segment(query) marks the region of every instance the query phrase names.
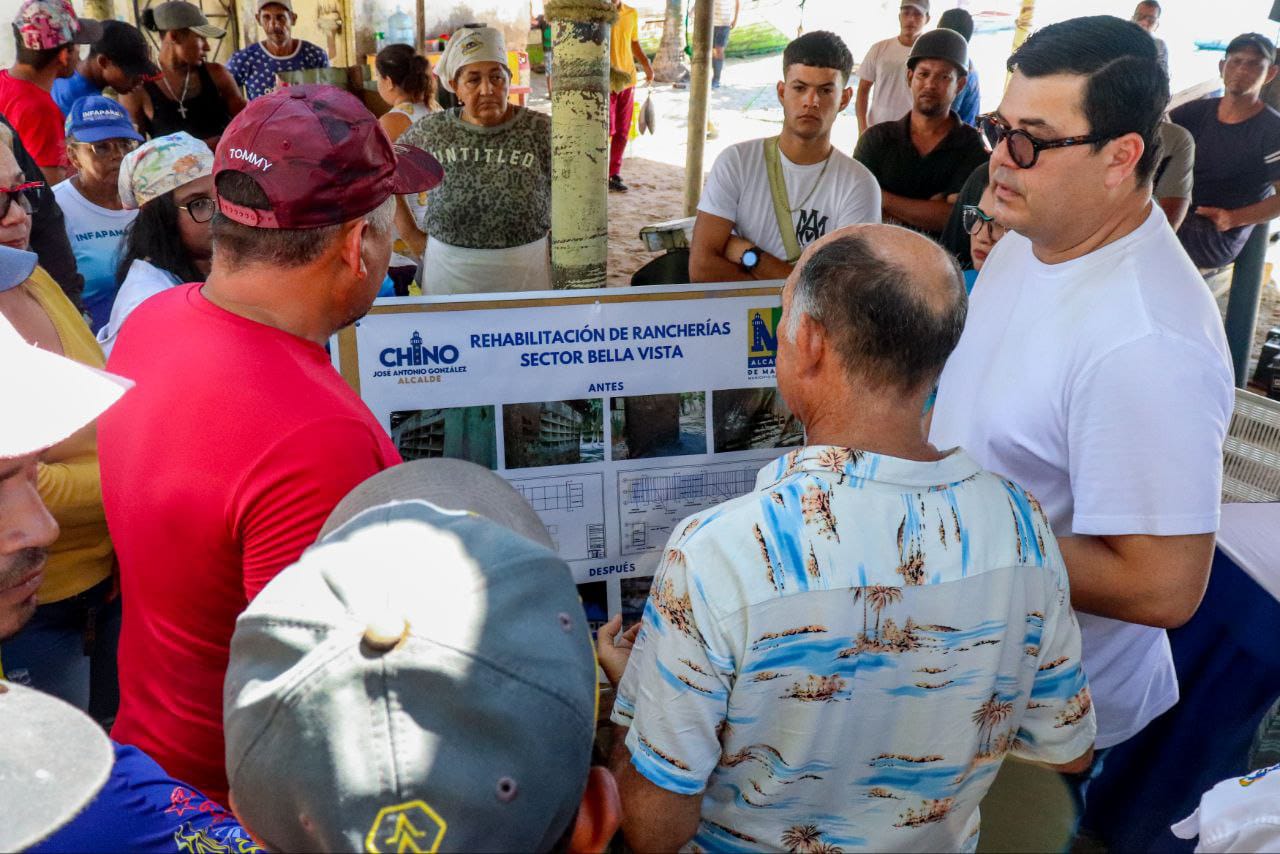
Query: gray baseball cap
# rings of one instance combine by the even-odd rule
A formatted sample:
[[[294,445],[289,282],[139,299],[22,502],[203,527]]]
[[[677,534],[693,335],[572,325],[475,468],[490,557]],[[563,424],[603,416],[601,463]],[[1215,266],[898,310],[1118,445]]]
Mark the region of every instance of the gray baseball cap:
[[[225,29],[212,25],[199,7],[184,0],[168,0],[152,8],[156,29],[162,32],[189,29],[206,38],[223,38],[226,34]]]
[[[239,819],[274,850],[548,850],[570,826],[585,791],[596,715],[596,665],[589,631],[570,569],[552,550],[494,519],[537,518],[519,494],[486,468],[451,460],[425,460],[390,468],[356,489],[336,510],[323,538],[264,588],[237,621],[224,690],[227,774]]]
[[[70,821],[89,803],[106,782],[115,759],[111,744],[103,730],[83,712],[55,697],[27,687],[0,681],[0,726],[4,731],[0,743],[0,804],[4,804],[4,820],[0,822],[0,851],[20,851],[42,840]]]
[[[505,480],[470,462],[445,457],[404,463],[366,481],[352,490],[332,511],[321,530],[318,540],[322,541],[332,532],[366,509],[396,501],[420,500],[453,510],[463,510],[483,516],[550,549],[555,547],[544,525],[527,501]],[[491,476],[478,476],[477,470]]]

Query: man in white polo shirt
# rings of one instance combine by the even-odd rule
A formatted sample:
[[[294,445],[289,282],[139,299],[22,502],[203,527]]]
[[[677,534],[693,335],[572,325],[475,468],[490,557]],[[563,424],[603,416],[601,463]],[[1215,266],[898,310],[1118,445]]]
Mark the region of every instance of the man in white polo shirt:
[[[964,334],[942,375],[930,438],[940,448],[962,445],[984,466],[1022,483],[1041,502],[1059,540],[1083,634],[1084,663],[1098,714],[1098,752],[1127,740],[1177,701],[1178,689],[1165,628],[1180,626],[1193,615],[1205,590],[1218,526],[1223,442],[1233,402],[1232,375],[1219,310],[1151,195],[1159,121],[1169,95],[1152,40],[1132,23],[1101,16],[1074,19],[1045,28],[1030,38],[1007,62],[1012,76],[998,111],[980,122],[994,150],[990,164],[995,218],[1010,230],[988,258],[976,285]],[[1069,780],[1081,803],[1092,772]]]

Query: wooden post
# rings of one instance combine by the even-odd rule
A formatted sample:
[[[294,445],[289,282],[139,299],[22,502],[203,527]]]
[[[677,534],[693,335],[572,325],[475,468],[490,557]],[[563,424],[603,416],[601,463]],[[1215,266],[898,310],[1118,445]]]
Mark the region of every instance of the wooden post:
[[[618,16],[610,0],[547,0],[544,9],[553,26],[551,278],[554,289],[605,287],[606,282],[608,241],[607,192],[609,145],[609,45],[611,26]]]
[[[714,0],[697,0],[694,9],[694,27],[692,37],[693,52],[687,125],[687,146],[685,180],[685,216],[696,216],[703,180],[703,157],[708,115],[708,103],[710,90]]]
[[[103,21],[115,19],[115,13],[113,0],[84,0],[84,16],[88,18]]]
[[[1026,40],[1031,32],[1036,0],[1022,0],[1021,8],[1015,25],[1012,51],[1016,51]]]

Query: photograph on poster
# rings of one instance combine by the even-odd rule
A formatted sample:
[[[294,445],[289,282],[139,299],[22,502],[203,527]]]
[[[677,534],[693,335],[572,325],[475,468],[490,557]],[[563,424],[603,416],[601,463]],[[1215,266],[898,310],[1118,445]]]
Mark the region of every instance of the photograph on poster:
[[[621,600],[621,612],[623,619],[623,626],[628,628],[640,620],[643,614],[648,599],[653,578],[652,576],[622,578],[620,582]]]
[[[393,411],[389,417],[390,436],[405,461],[429,458],[445,457],[466,460],[496,471],[497,465],[495,406],[471,406],[463,407]]]
[[[609,618],[607,600],[607,581],[595,581],[578,585],[578,591],[581,599],[588,624],[593,637],[600,626],[607,622]]]
[[[600,462],[604,460],[603,403],[599,398],[531,403],[505,404],[503,410],[505,464],[508,469]]]
[[[718,390],[713,392],[713,439],[715,453],[799,446],[803,445],[803,427],[790,411],[775,387]]]
[[[610,405],[612,440],[612,460],[620,460],[707,454],[705,399],[703,391],[678,393],[612,398]]]

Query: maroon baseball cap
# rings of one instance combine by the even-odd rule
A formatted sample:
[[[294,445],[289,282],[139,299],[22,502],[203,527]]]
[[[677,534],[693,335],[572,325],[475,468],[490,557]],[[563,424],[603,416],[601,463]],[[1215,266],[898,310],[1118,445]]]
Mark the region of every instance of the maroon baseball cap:
[[[219,211],[235,222],[258,228],[308,229],[340,224],[367,214],[394,194],[412,194],[431,190],[443,180],[443,168],[431,154],[412,146],[393,145],[370,111],[353,94],[329,85],[311,84],[286,87],[251,101],[230,123],[218,143],[213,170],[214,179],[223,171],[237,171],[253,177],[270,201],[270,210],[248,208],[219,197]]]

